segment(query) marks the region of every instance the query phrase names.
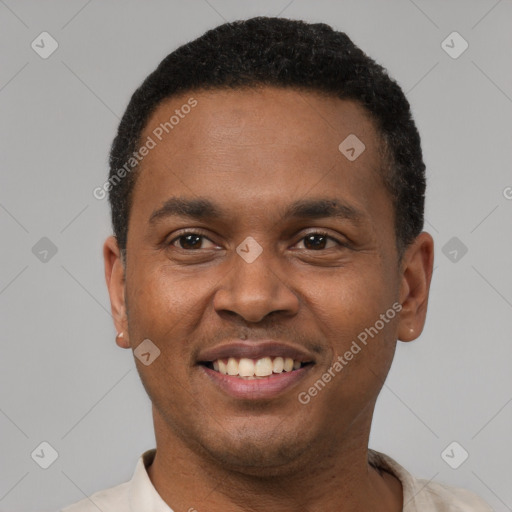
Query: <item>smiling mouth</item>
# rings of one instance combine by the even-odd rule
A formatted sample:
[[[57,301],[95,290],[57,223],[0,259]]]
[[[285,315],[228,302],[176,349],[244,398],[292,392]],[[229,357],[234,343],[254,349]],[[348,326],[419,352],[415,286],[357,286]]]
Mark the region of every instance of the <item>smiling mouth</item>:
[[[289,357],[279,357],[264,357],[257,359],[231,357],[212,361],[201,362],[200,364],[208,368],[221,374],[237,377],[244,380],[263,379],[286,372],[292,372],[314,363],[312,362],[295,360]]]

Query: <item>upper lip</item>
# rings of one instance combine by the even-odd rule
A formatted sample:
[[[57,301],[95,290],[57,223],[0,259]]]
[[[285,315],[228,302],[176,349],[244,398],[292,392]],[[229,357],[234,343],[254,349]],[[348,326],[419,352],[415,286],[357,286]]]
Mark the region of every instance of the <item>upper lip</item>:
[[[211,362],[220,359],[228,359],[229,357],[240,358],[259,359],[265,357],[289,357],[296,361],[305,362],[314,362],[314,358],[306,351],[301,347],[295,345],[274,340],[261,340],[263,341],[249,340],[242,341],[238,340],[229,342],[225,342],[214,347],[202,350],[198,356],[198,362]]]

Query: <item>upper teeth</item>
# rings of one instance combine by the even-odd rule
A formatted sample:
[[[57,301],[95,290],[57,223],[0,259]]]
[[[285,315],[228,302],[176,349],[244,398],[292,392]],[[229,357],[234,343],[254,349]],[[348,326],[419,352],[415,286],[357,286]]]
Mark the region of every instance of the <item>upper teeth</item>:
[[[227,360],[219,359],[213,362],[213,369],[225,375],[245,377],[263,377],[271,375],[273,373],[280,373],[284,371],[288,372],[301,367],[301,361],[295,361],[291,358],[275,357],[276,358],[264,357],[256,360],[247,358],[237,358],[231,357]]]

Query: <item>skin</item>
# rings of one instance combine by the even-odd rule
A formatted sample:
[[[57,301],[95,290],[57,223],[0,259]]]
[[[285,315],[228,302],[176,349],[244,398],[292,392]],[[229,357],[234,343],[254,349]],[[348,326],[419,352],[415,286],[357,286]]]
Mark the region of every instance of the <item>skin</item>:
[[[402,511],[402,486],[394,476],[379,473],[367,463],[368,440],[375,403],[393,359],[397,340],[410,341],[418,337],[424,327],[433,262],[433,239],[423,231],[399,259],[396,247],[393,205],[380,177],[379,135],[364,109],[355,103],[310,92],[265,87],[260,89],[196,91],[164,101],[151,116],[141,140],[145,140],[159,123],[164,122],[192,96],[199,103],[143,160],[133,196],[128,231],[126,269],[114,236],[104,243],[105,272],[116,330],[125,336],[116,340],[120,347],[134,349],[148,337],[162,352],[148,367],[135,358],[139,375],[152,402],[157,454],[147,473],[161,497],[176,512],[195,510],[222,511],[340,511],[373,510]],[[196,361],[199,351],[243,334],[250,339],[274,339],[295,342],[315,355],[315,364],[297,385],[272,399],[255,401],[234,399],[212,384]],[[306,406],[297,401],[297,394],[311,387],[364,329],[373,325],[397,301],[403,308]],[[226,213],[223,219],[162,218],[156,225],[149,224],[150,215],[172,196],[211,199]],[[303,198],[335,198],[360,211],[359,221],[335,218],[282,218],[288,204]],[[338,145],[352,132],[365,143],[366,150],[352,163],[339,152]],[[236,253],[236,247],[249,235],[264,249],[256,260],[249,264]],[[181,237],[188,229],[199,230],[206,238],[193,239],[192,247]],[[334,240],[318,237],[308,244],[305,236],[320,229]]]

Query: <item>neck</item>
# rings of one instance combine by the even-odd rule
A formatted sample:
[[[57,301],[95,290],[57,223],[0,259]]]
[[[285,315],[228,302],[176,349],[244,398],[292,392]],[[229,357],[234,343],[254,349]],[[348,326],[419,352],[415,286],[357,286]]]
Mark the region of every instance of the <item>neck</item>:
[[[397,512],[402,510],[402,486],[395,477],[385,472],[381,474],[368,463],[368,440],[371,421],[370,416],[366,429],[354,424],[353,431],[360,434],[355,436],[350,432],[345,432],[341,441],[332,443],[323,450],[313,449],[292,467],[267,468],[259,473],[249,474],[242,468],[230,468],[214,460],[205,453],[198,453],[170,431],[153,407],[157,450],[154,461],[147,470],[149,478],[160,496],[174,510],[218,512],[228,510],[235,512],[262,512],[270,509],[276,512],[310,511],[337,512],[354,512],[362,510],[379,510],[383,512]]]
[[[172,433],[157,412],[153,408],[157,449],[154,461],[147,470],[149,477],[160,496],[173,510],[218,512],[228,510],[235,512],[262,512],[270,509],[276,512],[310,511],[337,512],[354,512],[362,510],[379,510],[383,512],[397,512],[402,510],[402,486],[395,477],[385,472],[380,473],[368,463],[368,441],[371,416],[365,428],[354,424],[351,432],[345,432],[340,442],[333,443],[324,450],[313,450],[293,467],[266,468],[261,473],[249,474],[241,469],[228,467],[193,449]],[[355,437],[352,432],[360,432]]]

